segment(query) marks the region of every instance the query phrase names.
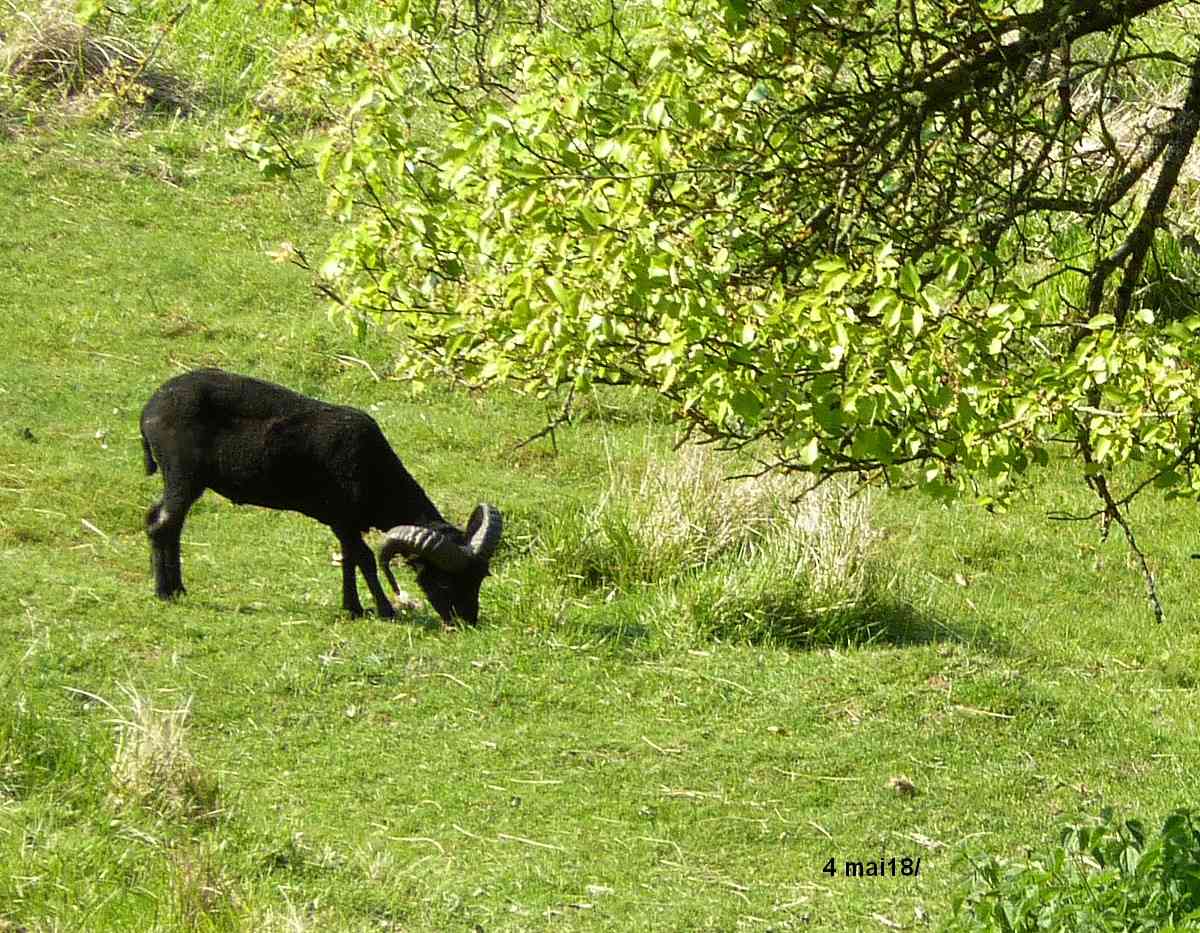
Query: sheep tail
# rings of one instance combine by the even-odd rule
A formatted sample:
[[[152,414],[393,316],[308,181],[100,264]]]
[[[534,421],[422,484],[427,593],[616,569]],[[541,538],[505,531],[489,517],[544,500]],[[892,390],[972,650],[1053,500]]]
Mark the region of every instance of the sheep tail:
[[[149,443],[144,434],[142,436],[142,445],[143,449],[145,470],[148,476],[154,474],[157,470],[157,464],[155,460]]]

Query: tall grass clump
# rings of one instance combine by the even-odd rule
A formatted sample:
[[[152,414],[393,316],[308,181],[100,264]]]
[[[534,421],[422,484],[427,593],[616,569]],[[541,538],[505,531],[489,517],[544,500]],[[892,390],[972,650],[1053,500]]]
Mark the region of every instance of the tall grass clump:
[[[123,687],[129,710],[116,720],[118,742],[112,765],[109,803],[115,810],[133,804],[163,819],[211,820],[220,814],[217,784],[199,768],[188,746],[187,725],[190,715],[190,701],[173,708],[159,708],[132,687]]]
[[[0,881],[0,930],[99,929],[237,930],[242,906],[211,836],[209,818],[216,810],[215,785],[203,776],[186,750],[182,730],[187,711],[157,709],[130,690],[131,709],[118,720],[119,742],[110,766],[111,734],[89,711],[107,703],[81,690],[68,691],[83,702],[80,715],[52,713],[45,703],[22,693],[0,690],[0,829]],[[168,827],[160,821],[165,816],[187,820]],[[150,833],[144,825],[147,814],[157,824]],[[148,909],[156,922],[146,923]],[[204,821],[198,834],[196,820]]]
[[[554,577],[579,597],[600,596],[606,605],[602,615],[615,614],[639,625],[652,624],[675,640],[693,635],[753,641],[772,638],[795,642],[841,638],[850,622],[866,621],[881,592],[883,579],[873,555],[879,536],[870,519],[870,494],[833,480],[818,484],[776,473],[729,478],[739,470],[735,460],[707,446],[686,445],[669,455],[650,455],[639,469],[629,470],[610,464],[610,482],[596,507],[561,517],[543,531],[537,546]]]
[[[82,25],[77,20],[73,5],[55,0],[44,0],[39,4],[18,6],[9,0],[4,16],[5,28],[0,37],[0,70],[5,80],[6,109],[14,110],[16,100],[27,113],[56,109],[69,115],[105,118],[148,110],[186,113],[193,108],[193,90],[181,79],[162,66],[157,57],[165,34],[152,44],[140,42],[111,17],[109,24]]]

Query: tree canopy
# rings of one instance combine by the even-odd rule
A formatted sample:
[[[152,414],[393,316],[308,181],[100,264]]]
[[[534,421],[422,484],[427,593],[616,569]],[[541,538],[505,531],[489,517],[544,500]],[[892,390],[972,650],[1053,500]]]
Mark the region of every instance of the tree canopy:
[[[1186,201],[1199,189],[1188,165],[1200,119],[1200,54],[1197,3],[1162,0],[915,0],[911,2],[698,0],[436,2],[411,0],[357,18],[347,0],[311,0],[287,5],[303,37],[290,67],[330,113],[318,167],[342,226],[319,270],[322,286],[349,321],[382,320],[395,330],[402,370],[419,379],[441,372],[479,384],[503,379],[540,394],[612,384],[653,386],[692,433],[727,447],[752,447],[767,468],[854,476],[999,505],[1057,448],[1080,461],[1104,522],[1118,521],[1137,550],[1124,508],[1145,489],[1198,495],[1199,318],[1190,314],[1196,245]],[[237,144],[268,164],[281,148],[247,130]]]

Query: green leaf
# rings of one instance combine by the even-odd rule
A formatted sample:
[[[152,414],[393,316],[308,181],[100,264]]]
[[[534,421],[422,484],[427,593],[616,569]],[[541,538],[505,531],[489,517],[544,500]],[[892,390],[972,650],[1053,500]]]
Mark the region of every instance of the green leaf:
[[[80,26],[88,26],[96,16],[105,8],[105,4],[104,0],[77,0],[76,9],[76,19]]]
[[[840,271],[828,276],[822,283],[822,293],[826,295],[831,295],[839,292],[843,290],[852,277],[851,273],[847,271]]]
[[[739,30],[749,15],[749,0],[723,0],[725,25],[731,33]]]
[[[746,99],[748,104],[756,104],[771,99],[771,94],[770,89],[766,82],[761,80],[755,83],[747,95]]]
[[[332,281],[339,278],[344,268],[344,264],[341,257],[337,255],[332,255],[325,259],[319,268],[318,273],[320,278],[328,281]]]
[[[796,451],[795,458],[803,465],[810,466],[815,463],[820,455],[820,447],[818,438],[813,435],[806,444]]]
[[[763,408],[762,403],[756,395],[749,391],[743,391],[734,395],[730,400],[730,406],[737,415],[748,422],[752,422],[757,419]]]
[[[869,312],[872,317],[880,317],[886,315],[888,310],[899,303],[899,299],[893,292],[886,290],[880,290],[875,293],[868,307]]]
[[[972,270],[971,262],[965,254],[955,251],[948,255],[942,267],[942,278],[946,285],[952,288],[956,288],[966,283]]]
[[[880,427],[866,427],[859,431],[855,436],[852,443],[852,455],[857,459],[882,463],[890,463],[892,459],[892,438],[888,431]]]

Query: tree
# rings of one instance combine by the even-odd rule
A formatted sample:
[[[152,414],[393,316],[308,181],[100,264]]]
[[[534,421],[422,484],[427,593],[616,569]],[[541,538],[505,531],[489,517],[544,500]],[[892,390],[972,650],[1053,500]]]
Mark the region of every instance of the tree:
[[[292,6],[301,28],[322,37],[303,61],[312,88],[338,118],[326,137],[319,168],[343,226],[319,270],[323,287],[350,321],[386,320],[396,333],[402,366],[417,379],[437,371],[480,383],[507,379],[539,394],[605,384],[652,386],[669,399],[687,430],[727,447],[754,447],[767,468],[854,476],[1000,506],[1056,448],[1080,461],[1105,528],[1115,520],[1142,557],[1124,513],[1146,489],[1200,495],[1196,318],[1167,289],[1192,269],[1188,230],[1170,221],[1172,198],[1197,183],[1182,173],[1200,122],[1200,67],[1194,3],[1163,0],[1045,0],[1041,6],[997,0],[775,2],[771,0],[636,0],[624,3],[406,3],[358,23],[330,0]],[[1162,618],[1152,575],[1141,558],[1151,600]]]

